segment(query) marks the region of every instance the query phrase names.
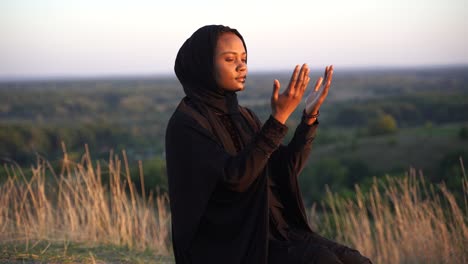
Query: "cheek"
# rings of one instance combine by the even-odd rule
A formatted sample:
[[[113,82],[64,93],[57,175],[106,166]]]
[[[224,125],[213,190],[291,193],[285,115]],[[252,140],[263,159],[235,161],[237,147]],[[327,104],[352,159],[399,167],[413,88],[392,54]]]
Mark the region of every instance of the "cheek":
[[[227,67],[223,65],[217,65],[219,66],[215,67],[215,77],[217,82],[223,82],[228,76],[229,78],[229,72]]]

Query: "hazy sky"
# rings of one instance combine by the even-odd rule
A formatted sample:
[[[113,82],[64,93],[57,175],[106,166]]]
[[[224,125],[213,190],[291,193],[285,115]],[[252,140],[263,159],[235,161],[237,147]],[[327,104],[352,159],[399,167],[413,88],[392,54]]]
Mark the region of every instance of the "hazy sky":
[[[336,0],[332,1],[294,0],[241,0],[237,1],[203,0],[127,0],[0,0],[0,77],[92,75],[131,74],[164,74],[173,72],[173,63],[179,47],[196,29],[207,24],[224,24],[238,29],[245,38],[249,54],[249,66],[251,71],[261,71],[291,69],[296,64],[307,62],[313,67],[320,67],[333,63],[337,67],[364,66],[402,66],[468,64],[468,2],[464,0]]]

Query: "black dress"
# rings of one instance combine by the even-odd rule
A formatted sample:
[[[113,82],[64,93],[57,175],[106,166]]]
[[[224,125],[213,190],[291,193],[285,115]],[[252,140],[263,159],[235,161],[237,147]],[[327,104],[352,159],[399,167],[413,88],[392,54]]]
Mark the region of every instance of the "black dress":
[[[218,34],[228,29],[242,38],[237,31],[221,26],[206,26],[194,33],[180,49],[176,60],[175,71],[187,95],[180,103],[169,121],[166,133],[166,156],[172,223],[172,239],[176,263],[273,263],[274,259],[282,263],[334,263],[330,262],[306,262],[324,259],[329,255],[342,261],[337,263],[368,263],[358,252],[324,239],[312,232],[307,223],[304,207],[297,182],[297,178],[310,152],[318,122],[310,126],[303,122],[299,124],[291,141],[287,146],[280,145],[289,128],[270,117],[263,125],[251,111],[238,105],[236,94],[219,90],[212,77],[213,65],[213,53]],[[344,256],[351,254],[362,258],[362,262],[345,262]],[[277,245],[279,250],[272,250]]]

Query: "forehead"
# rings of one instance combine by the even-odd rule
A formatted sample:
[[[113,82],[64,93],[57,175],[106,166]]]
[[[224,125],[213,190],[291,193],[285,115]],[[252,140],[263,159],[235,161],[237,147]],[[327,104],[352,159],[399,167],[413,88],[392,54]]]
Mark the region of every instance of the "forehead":
[[[218,38],[216,48],[216,53],[233,52],[240,53],[244,53],[246,52],[242,41],[236,34],[229,32],[225,33],[222,33]]]

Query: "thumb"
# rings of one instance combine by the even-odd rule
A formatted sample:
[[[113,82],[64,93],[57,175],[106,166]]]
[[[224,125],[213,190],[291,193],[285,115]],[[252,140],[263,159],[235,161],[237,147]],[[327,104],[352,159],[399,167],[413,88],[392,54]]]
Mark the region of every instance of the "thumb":
[[[275,101],[279,100],[278,99],[279,92],[280,86],[280,84],[278,80],[276,78],[274,81],[273,90],[272,99]]]

